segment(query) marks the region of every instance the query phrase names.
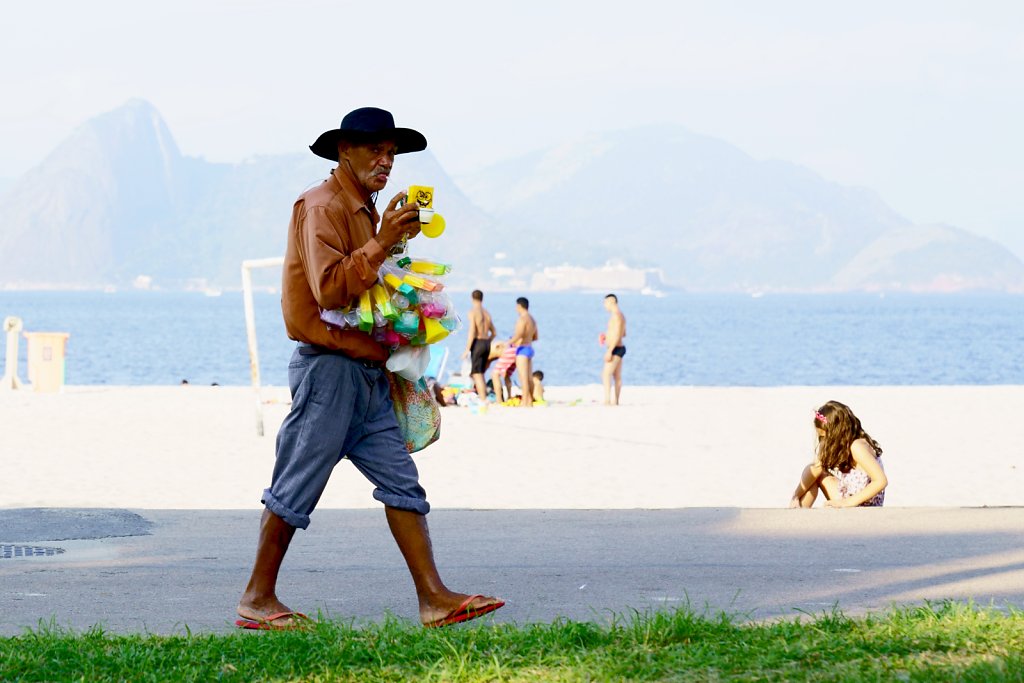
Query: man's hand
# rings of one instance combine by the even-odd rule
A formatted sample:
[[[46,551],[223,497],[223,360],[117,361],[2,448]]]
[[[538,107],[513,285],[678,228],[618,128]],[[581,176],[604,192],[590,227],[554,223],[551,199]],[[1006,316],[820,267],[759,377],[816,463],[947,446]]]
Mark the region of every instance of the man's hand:
[[[382,216],[381,225],[376,238],[384,249],[388,250],[405,238],[412,238],[419,234],[421,228],[418,218],[419,205],[415,202],[406,203],[402,207],[396,208],[399,201],[405,198],[406,192],[402,191],[394,196]]]

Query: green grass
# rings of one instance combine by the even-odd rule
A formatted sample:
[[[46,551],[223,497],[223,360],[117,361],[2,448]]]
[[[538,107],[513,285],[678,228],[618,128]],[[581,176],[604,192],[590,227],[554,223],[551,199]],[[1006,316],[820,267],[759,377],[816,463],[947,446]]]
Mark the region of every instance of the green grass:
[[[167,681],[712,681],[1024,681],[1024,611],[984,609],[968,604],[946,602],[851,619],[838,612],[763,623],[749,623],[726,615],[704,616],[687,609],[620,616],[607,624],[566,621],[518,626],[486,623],[431,631],[397,620],[357,626],[324,620],[305,632],[114,636],[95,628],[81,634],[44,626],[19,636],[0,639],[0,681],[104,680]]]

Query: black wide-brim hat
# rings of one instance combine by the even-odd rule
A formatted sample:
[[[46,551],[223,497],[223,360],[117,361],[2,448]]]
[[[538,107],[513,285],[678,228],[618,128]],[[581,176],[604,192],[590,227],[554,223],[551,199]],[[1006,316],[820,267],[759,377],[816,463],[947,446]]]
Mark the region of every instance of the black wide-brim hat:
[[[385,110],[372,107],[363,107],[349,113],[343,118],[340,128],[324,131],[309,148],[313,153],[323,158],[333,161],[338,161],[337,143],[341,140],[347,140],[358,143],[389,139],[397,144],[397,154],[422,151],[427,147],[426,138],[420,133],[412,129],[395,127],[393,115]]]

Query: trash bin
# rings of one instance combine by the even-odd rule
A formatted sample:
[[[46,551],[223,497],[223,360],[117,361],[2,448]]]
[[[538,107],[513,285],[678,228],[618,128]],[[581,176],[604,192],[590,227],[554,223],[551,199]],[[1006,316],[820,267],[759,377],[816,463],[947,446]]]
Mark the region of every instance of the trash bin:
[[[27,364],[28,380],[32,385],[34,391],[51,393],[62,391],[65,383],[65,348],[69,333],[34,332],[27,332],[23,334],[27,340]]]

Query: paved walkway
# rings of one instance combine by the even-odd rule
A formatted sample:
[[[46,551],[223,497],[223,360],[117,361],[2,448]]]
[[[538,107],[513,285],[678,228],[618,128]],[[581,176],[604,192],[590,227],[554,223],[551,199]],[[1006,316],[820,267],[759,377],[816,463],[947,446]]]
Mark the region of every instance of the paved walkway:
[[[506,511],[435,510],[430,516],[435,552],[445,580],[453,589],[501,595],[509,601],[493,618],[522,624],[564,618],[604,621],[616,613],[687,605],[714,613],[725,611],[749,620],[821,612],[837,605],[849,615],[922,600],[971,599],[983,604],[1024,606],[1024,508],[893,508],[848,511],[715,508],[646,511]],[[14,635],[45,621],[80,630],[99,623],[112,632],[172,633],[228,630],[253,558],[259,512],[0,508],[0,635]],[[309,531],[299,532],[283,568],[279,587],[282,598],[294,608],[344,619],[377,620],[387,612],[414,620],[417,608],[411,582],[380,510],[319,510]]]

